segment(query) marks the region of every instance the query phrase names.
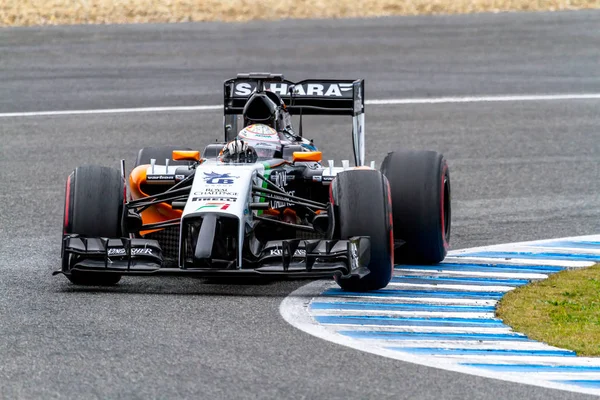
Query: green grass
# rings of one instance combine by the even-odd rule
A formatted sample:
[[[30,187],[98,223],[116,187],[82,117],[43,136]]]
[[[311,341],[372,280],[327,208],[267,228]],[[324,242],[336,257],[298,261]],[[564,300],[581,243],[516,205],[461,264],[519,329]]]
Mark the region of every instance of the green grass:
[[[591,267],[564,271],[551,275],[548,279],[517,288],[503,297],[498,306],[497,315],[501,318],[516,331],[526,334],[529,338],[544,342],[553,346],[572,350],[582,356],[600,356],[600,263]]]

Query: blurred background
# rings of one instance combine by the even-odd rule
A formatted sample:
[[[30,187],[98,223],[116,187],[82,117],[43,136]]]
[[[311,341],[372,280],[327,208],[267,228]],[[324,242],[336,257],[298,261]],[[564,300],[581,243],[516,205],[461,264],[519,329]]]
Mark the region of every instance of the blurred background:
[[[336,18],[405,15],[470,13],[478,12],[527,11],[549,11],[600,8],[600,0],[367,0],[363,1],[347,0],[330,1],[325,0],[119,0],[3,0],[0,4],[0,26],[16,26],[74,24],[151,23],[168,22],[269,20],[295,18]]]

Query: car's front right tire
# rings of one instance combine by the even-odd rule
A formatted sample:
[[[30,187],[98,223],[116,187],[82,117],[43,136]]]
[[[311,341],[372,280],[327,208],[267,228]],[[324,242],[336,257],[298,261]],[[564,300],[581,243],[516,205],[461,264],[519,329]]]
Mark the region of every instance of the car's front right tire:
[[[64,214],[63,235],[76,234],[86,237],[94,237],[117,238],[121,237],[121,217],[124,204],[124,185],[122,176],[118,170],[102,166],[88,165],[77,168],[67,177]],[[70,271],[69,266],[72,256],[62,250],[62,268],[68,278],[72,283],[80,285],[96,285],[103,286],[116,284],[122,277],[117,273]]]

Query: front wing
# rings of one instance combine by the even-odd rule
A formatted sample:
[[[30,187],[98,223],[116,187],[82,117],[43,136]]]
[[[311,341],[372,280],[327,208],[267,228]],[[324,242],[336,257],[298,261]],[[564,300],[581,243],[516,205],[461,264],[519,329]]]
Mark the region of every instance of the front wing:
[[[52,273],[70,275],[73,271],[84,272],[96,272],[117,273],[123,275],[193,275],[211,277],[241,275],[265,275],[283,277],[319,277],[336,275],[340,277],[365,276],[369,272],[367,266],[370,260],[370,238],[362,236],[353,237],[346,240],[305,240],[297,239],[268,242],[259,256],[252,259],[244,259],[242,268],[193,268],[165,267],[159,243],[154,240],[134,238],[111,239],[107,238],[89,238],[76,235],[66,235],[63,244],[63,265],[61,270]]]

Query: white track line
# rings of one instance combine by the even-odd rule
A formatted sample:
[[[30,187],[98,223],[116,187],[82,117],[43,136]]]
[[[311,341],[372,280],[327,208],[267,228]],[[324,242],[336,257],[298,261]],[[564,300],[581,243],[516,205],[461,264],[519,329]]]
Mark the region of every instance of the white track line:
[[[427,354],[427,356],[438,357],[445,357],[453,359],[456,359],[461,362],[482,362],[493,364],[513,363],[528,364],[560,365],[571,366],[600,366],[600,360],[590,360],[589,358],[583,359],[579,357],[569,357],[537,356],[533,355],[521,356],[496,354],[476,355],[453,355]],[[597,372],[592,372],[597,374]]]
[[[564,350],[562,349],[538,342],[506,341],[460,341],[460,342],[449,340],[406,340],[394,342],[391,346],[389,341],[383,340],[373,340],[369,343],[382,347],[407,348],[428,348],[434,351],[441,348],[446,349],[462,349],[485,350],[544,350]]]
[[[399,317],[426,318],[451,318],[474,319],[495,319],[495,312],[464,312],[430,311],[413,311],[391,310],[378,310],[362,309],[358,310],[330,309],[318,309],[316,310],[311,310],[311,314],[317,316],[376,316]]]
[[[432,305],[457,306],[496,306],[497,300],[464,299],[459,299],[451,298],[447,299],[441,298],[423,298],[401,297],[396,297],[366,298],[360,295],[356,295],[354,296],[323,296],[318,298],[319,303],[341,302],[345,303],[362,302],[380,303],[384,304],[388,303],[395,304]]]
[[[396,326],[378,325],[373,325],[363,326],[355,324],[341,324],[334,324],[342,330],[346,329],[354,331],[381,332],[394,332],[417,333],[488,333],[492,334],[513,333],[510,327],[485,327],[481,328],[467,327],[461,327],[439,326],[435,327],[429,326],[422,326],[400,325]],[[394,339],[389,339],[387,346],[390,346],[389,342]]]
[[[547,274],[527,273],[480,272],[476,271],[467,271],[445,270],[443,268],[439,270],[430,270],[426,271],[428,275],[445,276],[472,277],[498,278],[513,279],[521,279],[538,280],[545,279],[549,276]],[[408,273],[413,274],[423,274],[424,271],[419,269],[403,268],[398,268],[394,271],[401,272],[404,274]]]
[[[349,301],[353,299],[360,301],[369,301],[386,302],[399,304],[406,303],[413,304],[418,303],[434,305],[461,305],[484,306],[495,306],[498,300],[480,299],[445,298],[427,297],[393,296],[379,297],[367,297],[357,294],[358,295],[334,296],[326,296],[330,299],[335,299],[335,301]],[[319,297],[319,301],[323,301],[324,297]]]
[[[600,94],[593,93],[587,94],[559,94],[537,95],[523,95],[479,96],[449,97],[425,98],[392,99],[374,100],[367,100],[364,104],[373,105],[398,105],[421,104],[461,103],[494,102],[539,101],[566,100],[589,100],[600,99]]]
[[[575,254],[573,255],[582,254],[588,254],[588,255],[592,254],[600,255],[600,248],[578,248],[563,246],[555,247],[549,248],[554,252],[558,253]],[[548,247],[536,246],[524,246],[524,251],[537,252],[543,252],[544,249],[548,249]]]
[[[105,114],[139,113],[179,112],[188,111],[201,111],[218,110],[222,109],[223,105],[205,105],[201,106],[185,106],[163,107],[128,108],[108,109],[75,110],[47,111],[26,112],[4,113],[0,113],[0,118],[23,117],[54,116],[84,115]]]
[[[595,100],[600,99],[600,93],[589,93],[585,94],[560,94],[526,95],[503,95],[481,96],[457,96],[422,98],[382,99],[365,100],[365,105],[396,105],[429,104],[468,103],[493,102],[512,102],[535,101],[578,100]],[[125,108],[103,109],[79,110],[43,111],[26,112],[0,113],[0,118],[54,116],[84,115],[97,114],[149,113],[168,112],[199,111],[204,111],[219,110],[223,108],[222,104],[210,105],[159,107]]]
[[[507,292],[512,290],[516,287],[512,286],[488,285],[472,285],[450,284],[432,284],[418,283],[390,282],[387,288],[397,288],[401,290],[437,289],[445,289],[468,292]]]
[[[491,264],[514,265],[517,267],[527,268],[527,266],[534,265],[570,268],[587,267],[595,263],[590,261],[570,260],[536,259],[525,259],[513,258],[509,259],[482,257],[475,257],[467,256],[455,257],[454,255],[483,251],[502,251],[508,248],[498,246],[494,247],[479,248],[470,250],[456,250],[453,255],[445,258],[444,263],[471,264]],[[510,250],[517,251],[532,251],[529,249],[525,249],[523,246],[519,247],[515,247]]]

